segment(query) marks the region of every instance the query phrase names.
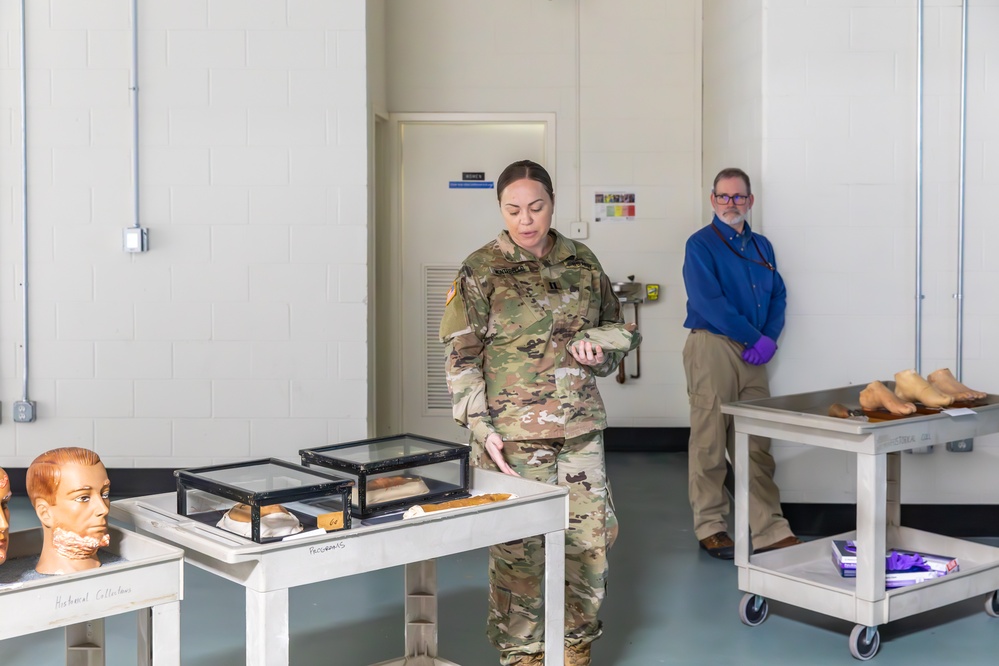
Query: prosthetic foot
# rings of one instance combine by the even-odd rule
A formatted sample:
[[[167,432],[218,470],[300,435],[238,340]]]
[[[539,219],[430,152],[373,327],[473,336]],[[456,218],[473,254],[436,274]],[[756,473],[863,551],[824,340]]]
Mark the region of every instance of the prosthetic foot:
[[[962,401],[969,401],[980,400],[986,398],[988,394],[970,389],[961,383],[954,377],[949,368],[943,368],[930,373],[927,377],[928,383],[945,395],[951,395],[955,400]]]
[[[861,391],[859,397],[859,402],[862,408],[870,410],[884,409],[893,414],[906,415],[915,413],[917,408],[912,402],[901,399],[880,381],[874,381]]]
[[[895,394],[904,400],[921,403],[928,407],[947,407],[953,403],[954,397],[941,392],[910,368],[895,374]]]

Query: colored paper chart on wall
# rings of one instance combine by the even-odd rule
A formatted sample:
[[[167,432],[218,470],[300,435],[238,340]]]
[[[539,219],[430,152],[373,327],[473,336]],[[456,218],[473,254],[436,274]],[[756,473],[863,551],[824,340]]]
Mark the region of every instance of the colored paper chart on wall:
[[[636,216],[636,194],[632,192],[596,192],[594,200],[594,221],[601,222],[633,221]]]

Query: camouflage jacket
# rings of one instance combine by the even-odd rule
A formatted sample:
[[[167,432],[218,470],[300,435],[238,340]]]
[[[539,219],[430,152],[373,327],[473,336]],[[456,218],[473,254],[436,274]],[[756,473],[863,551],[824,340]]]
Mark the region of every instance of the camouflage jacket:
[[[541,260],[517,246],[506,231],[464,260],[449,295],[439,333],[446,350],[445,368],[456,422],[470,429],[475,440],[481,442],[493,431],[510,440],[569,438],[606,427],[606,413],[596,383],[596,375],[605,376],[614,370],[629,348],[635,348],[641,336],[625,331],[619,302],[595,255],[586,246],[568,239],[553,230],[554,246]],[[566,346],[582,330],[603,327],[601,339],[612,339],[622,351],[605,351],[605,361],[598,366],[580,366],[570,354]]]

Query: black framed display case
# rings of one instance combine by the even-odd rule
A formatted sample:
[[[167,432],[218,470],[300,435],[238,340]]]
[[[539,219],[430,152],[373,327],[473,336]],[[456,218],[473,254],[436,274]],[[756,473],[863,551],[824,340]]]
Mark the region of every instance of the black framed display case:
[[[293,534],[320,528],[330,531],[350,528],[352,480],[343,476],[272,458],[197,468],[176,470],[177,510],[179,514],[248,538],[258,543],[278,541]],[[301,528],[287,527],[294,522],[288,516],[297,518]],[[280,520],[270,520],[271,515]]]
[[[469,480],[469,446],[462,445],[412,434],[405,434],[389,437],[363,440],[300,450],[302,465],[329,468],[355,482],[351,505],[354,515],[363,519],[388,513],[416,504],[468,496]]]

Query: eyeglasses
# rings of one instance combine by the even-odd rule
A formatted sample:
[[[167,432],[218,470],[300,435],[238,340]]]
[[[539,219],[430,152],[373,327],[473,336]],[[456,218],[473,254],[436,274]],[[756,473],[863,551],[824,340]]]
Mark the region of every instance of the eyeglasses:
[[[743,195],[713,194],[716,201],[723,205],[727,204],[731,201],[736,205],[743,205],[749,201],[749,195]]]

